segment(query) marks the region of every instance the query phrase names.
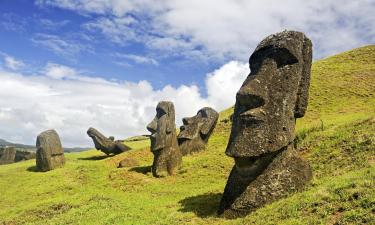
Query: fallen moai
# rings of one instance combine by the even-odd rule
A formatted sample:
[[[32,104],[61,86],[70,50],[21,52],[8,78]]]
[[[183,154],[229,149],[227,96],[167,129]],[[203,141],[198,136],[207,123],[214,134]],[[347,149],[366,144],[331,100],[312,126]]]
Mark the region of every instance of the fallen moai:
[[[88,136],[91,137],[94,143],[96,149],[101,151],[108,155],[111,154],[119,154],[126,151],[130,150],[131,148],[122,143],[122,141],[116,140],[115,141],[113,135],[108,138],[106,137],[97,130],[94,128],[89,128],[87,132]]]

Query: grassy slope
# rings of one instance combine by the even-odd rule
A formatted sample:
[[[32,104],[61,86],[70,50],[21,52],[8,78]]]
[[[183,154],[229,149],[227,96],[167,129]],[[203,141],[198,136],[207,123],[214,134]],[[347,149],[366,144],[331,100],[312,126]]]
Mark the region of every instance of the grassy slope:
[[[302,155],[310,162],[314,171],[313,181],[303,191],[269,205],[244,218],[233,220],[225,220],[215,215],[228,174],[233,164],[232,159],[225,156],[224,152],[230,131],[230,122],[226,122],[233,109],[229,109],[221,113],[219,122],[205,152],[183,158],[183,167],[176,176],[159,179],[152,178],[148,167],[152,162],[152,156],[147,147],[148,141],[132,142],[126,143],[137,149],[111,158],[105,158],[100,152],[93,150],[80,153],[66,153],[67,161],[66,167],[45,173],[34,172],[36,162],[32,160],[0,167],[0,223],[9,224],[55,224],[173,224],[179,223],[210,224],[351,224],[368,224],[375,219],[375,170],[374,166],[375,144],[375,46],[368,46],[325,59],[314,63],[309,108],[306,117],[300,120],[297,127],[298,145]],[[139,167],[117,169],[116,164],[125,157],[135,157],[140,163]]]

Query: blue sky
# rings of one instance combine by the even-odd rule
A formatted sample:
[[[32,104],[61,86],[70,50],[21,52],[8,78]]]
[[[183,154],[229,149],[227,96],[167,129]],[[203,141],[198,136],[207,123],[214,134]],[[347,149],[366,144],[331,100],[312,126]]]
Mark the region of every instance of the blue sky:
[[[375,0],[369,0],[312,0],[308,1],[292,0],[192,0],[186,1],[165,0],[0,0],[0,137],[10,141],[33,144],[37,134],[46,129],[56,128],[65,146],[85,146],[93,144],[84,132],[92,125],[108,136],[113,135],[120,139],[135,135],[147,133],[145,126],[154,117],[156,102],[169,99],[175,103],[177,125],[181,125],[181,118],[194,115],[201,107],[210,106],[219,111],[234,105],[235,94],[249,72],[247,61],[257,44],[268,35],[287,29],[302,31],[312,40],[314,60],[375,42]]]

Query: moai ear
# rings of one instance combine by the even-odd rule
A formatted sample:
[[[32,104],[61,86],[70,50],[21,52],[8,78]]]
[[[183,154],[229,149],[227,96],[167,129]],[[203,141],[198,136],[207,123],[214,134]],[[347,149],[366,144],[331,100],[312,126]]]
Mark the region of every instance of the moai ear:
[[[303,62],[303,66],[302,73],[297,94],[297,99],[295,107],[295,111],[294,114],[295,118],[299,118],[303,117],[307,108],[308,102],[308,96],[310,80],[311,73],[312,53],[312,43],[310,39],[308,39],[305,35],[304,40],[304,45],[302,51]]]
[[[202,135],[208,135],[214,128],[217,122],[218,118],[218,113],[216,111],[212,110],[208,111],[207,112],[207,118],[206,122],[203,125],[200,131]]]
[[[168,117],[167,119],[166,130],[168,134],[172,132],[174,129],[175,131],[175,113],[174,106],[172,102],[171,101],[168,105],[167,109],[168,109],[166,113],[167,113],[167,117]]]

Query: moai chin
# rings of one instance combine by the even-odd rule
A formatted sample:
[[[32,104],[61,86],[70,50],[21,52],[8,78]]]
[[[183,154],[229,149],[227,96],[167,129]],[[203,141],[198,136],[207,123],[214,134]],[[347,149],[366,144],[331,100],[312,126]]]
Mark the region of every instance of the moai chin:
[[[38,171],[47,171],[52,170],[58,167],[62,167],[65,163],[64,151],[61,144],[60,138],[55,130],[48,130],[43,132],[37,136],[36,147],[37,148],[36,155],[36,167]]]
[[[235,164],[229,176],[220,205],[218,213],[228,218],[233,218],[244,216],[260,207],[283,197],[290,193],[300,189],[311,179],[312,173],[309,164],[301,158],[293,147],[295,123],[297,118],[303,117],[307,108],[312,56],[312,43],[303,33],[294,31],[285,31],[267,37],[259,44],[249,60],[251,72],[237,93],[230,139],[225,153],[234,159]]]
[[[99,150],[108,155],[112,153],[113,154],[119,154],[126,151],[130,150],[130,147],[127,146],[120,141],[118,140],[114,140],[114,136],[107,137],[109,138],[106,137],[97,130],[96,129],[92,127],[88,129],[87,133],[90,138],[92,138],[93,141],[96,149]]]
[[[183,126],[180,127],[180,132],[178,136],[178,141],[179,145],[182,155],[186,155],[194,152],[198,152],[205,149],[205,146],[212,132],[216,125],[219,115],[215,110],[209,107],[205,107],[200,109],[195,116],[183,118]]]
[[[151,150],[154,155],[154,159],[152,167],[152,172],[154,177],[162,177],[168,175],[173,175],[175,171],[182,163],[182,156],[177,142],[175,120],[175,113],[174,106],[172,102],[162,101],[157,104],[156,110],[156,115],[152,121],[147,125],[147,129],[151,132],[150,141],[151,139]]]

